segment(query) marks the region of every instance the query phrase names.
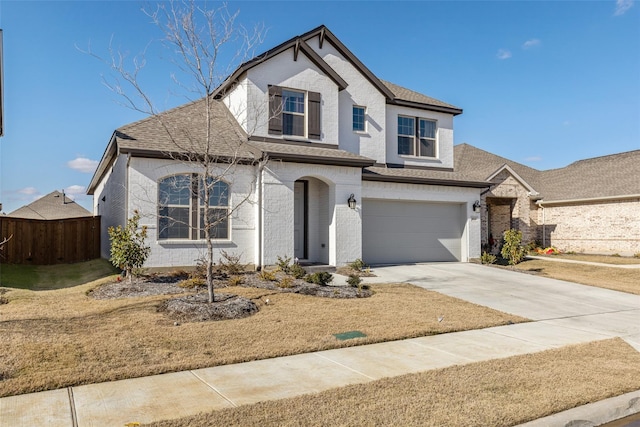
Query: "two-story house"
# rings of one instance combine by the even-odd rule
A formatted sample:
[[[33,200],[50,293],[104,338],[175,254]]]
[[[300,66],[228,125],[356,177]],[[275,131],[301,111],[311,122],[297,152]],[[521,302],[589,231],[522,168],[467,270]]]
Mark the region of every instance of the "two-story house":
[[[209,113],[215,138],[208,138],[219,161],[219,177],[209,204],[226,219],[215,226],[214,248],[242,256],[242,261],[258,266],[274,264],[280,255],[338,267],[359,258],[371,264],[435,261],[464,261],[480,256],[481,227],[477,202],[488,182],[470,180],[454,171],[453,119],[462,109],[377,78],[327,27],[322,26],[295,37],[243,64],[215,90]],[[107,226],[121,224],[137,209],[148,227],[151,250],[148,267],[193,265],[205,250],[206,242],[202,238],[202,191],[198,192],[200,170],[197,162],[180,161],[176,153],[197,141],[206,128],[203,99],[165,112],[160,123],[154,116],[125,126],[115,131],[87,190],[94,198],[94,213],[103,217],[103,256],[108,256]],[[229,158],[242,159],[237,162],[224,161]]]

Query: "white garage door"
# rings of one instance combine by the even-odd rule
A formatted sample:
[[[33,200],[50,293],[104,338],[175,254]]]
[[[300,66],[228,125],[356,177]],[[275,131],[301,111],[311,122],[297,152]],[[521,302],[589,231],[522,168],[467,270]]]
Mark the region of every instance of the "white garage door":
[[[402,263],[440,261],[460,261],[464,222],[462,217],[463,209],[461,204],[394,201],[365,199],[362,204],[363,220],[363,260],[369,264]]]

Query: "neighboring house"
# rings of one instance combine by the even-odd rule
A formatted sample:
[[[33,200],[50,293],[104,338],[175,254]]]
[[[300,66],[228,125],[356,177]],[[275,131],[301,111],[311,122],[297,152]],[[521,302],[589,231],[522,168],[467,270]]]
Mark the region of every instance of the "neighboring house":
[[[79,205],[74,201],[66,196],[64,192],[54,191],[6,215],[7,217],[44,220],[53,220],[84,217],[89,217],[93,216],[91,212]]]
[[[474,179],[454,169],[453,119],[462,109],[379,79],[323,25],[302,35],[289,40],[240,66],[213,94],[216,100],[210,113],[214,124],[216,155],[243,157],[227,180],[216,184],[217,196],[209,203],[218,211],[229,214],[229,220],[216,225],[215,250],[242,255],[242,261],[258,266],[275,264],[278,256],[296,257],[305,261],[339,266],[361,257],[367,263],[398,263],[432,261],[465,261],[480,256],[481,221],[473,206],[488,185],[485,175]],[[174,184],[179,182],[196,189],[199,166],[175,160],[178,147],[203,140],[204,122],[202,99],[163,113],[163,127],[154,116],[119,128],[114,133],[87,190],[94,198],[94,214],[102,216],[102,256],[109,256],[106,227],[124,223],[134,210],[142,212],[142,224],[148,226],[151,253],[147,267],[192,265],[205,251],[206,245],[197,229],[202,211],[198,191],[181,192]],[[347,202],[356,199],[352,209]]]
[[[543,246],[554,246],[563,251],[632,255],[640,252],[640,150],[577,161],[563,168],[540,171],[465,144],[455,146],[455,170],[474,180],[486,180],[492,186],[482,194],[482,246],[497,252],[503,232],[511,227],[523,231],[523,242],[536,241]]]

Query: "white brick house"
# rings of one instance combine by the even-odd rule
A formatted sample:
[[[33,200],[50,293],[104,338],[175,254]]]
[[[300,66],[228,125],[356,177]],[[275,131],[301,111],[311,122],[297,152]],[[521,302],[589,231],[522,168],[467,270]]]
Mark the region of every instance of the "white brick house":
[[[377,78],[324,25],[287,41],[242,65],[214,92],[213,117],[217,155],[223,157],[232,153],[243,159],[219,186],[213,206],[230,217],[216,226],[215,249],[241,255],[244,262],[258,266],[274,264],[280,255],[338,267],[359,258],[371,264],[431,261],[465,261],[480,256],[481,221],[473,206],[489,183],[454,172],[453,118],[463,110]],[[103,256],[109,256],[107,226],[122,224],[137,208],[142,214],[142,223],[148,226],[151,251],[148,267],[190,266],[206,249],[198,229],[201,201],[196,190],[184,194],[169,184],[180,181],[192,189],[197,187],[199,166],[176,160],[176,140],[182,148],[194,140],[202,125],[203,100],[162,113],[172,137],[153,117],[125,126],[114,132],[87,192],[94,197],[94,213],[103,217]],[[348,205],[350,197],[355,199],[355,209]]]

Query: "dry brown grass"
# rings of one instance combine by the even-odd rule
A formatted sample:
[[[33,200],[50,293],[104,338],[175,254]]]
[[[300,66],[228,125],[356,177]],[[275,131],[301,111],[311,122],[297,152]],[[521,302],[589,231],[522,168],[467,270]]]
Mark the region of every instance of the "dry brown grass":
[[[551,255],[546,255],[534,254],[537,256],[547,257],[553,259],[563,260],[563,259],[580,261],[604,263],[606,264],[623,265],[640,264],[640,258],[630,257],[603,255],[577,254],[566,254]]]
[[[531,259],[523,262],[514,267],[519,270],[533,272],[543,276],[563,280],[609,289],[636,294],[640,294],[640,268],[629,269],[612,267],[595,266],[584,264],[566,263],[535,259]]]
[[[281,293],[261,289],[234,287],[223,291],[255,299],[262,310],[249,318],[215,322],[185,323],[177,326],[155,308],[168,296],[153,296],[127,299],[94,300],[85,293],[102,282],[98,281],[86,285],[53,291],[12,290],[2,295],[10,301],[0,306],[0,379],[0,396],[4,396],[76,385],[226,364],[360,344],[486,327],[524,321],[520,318],[405,284],[374,286],[376,294],[369,298],[347,300]],[[353,330],[362,330],[368,337],[339,342],[332,334]],[[443,314],[447,320],[439,324],[436,318]],[[262,302],[268,294],[269,306]]]
[[[640,385],[640,354],[620,339],[614,339],[532,354],[379,380],[365,384],[353,385],[316,394],[243,406],[177,420],[154,423],[154,427],[211,426],[353,426],[368,425],[429,426],[509,426],[525,422],[588,403],[639,389]]]

